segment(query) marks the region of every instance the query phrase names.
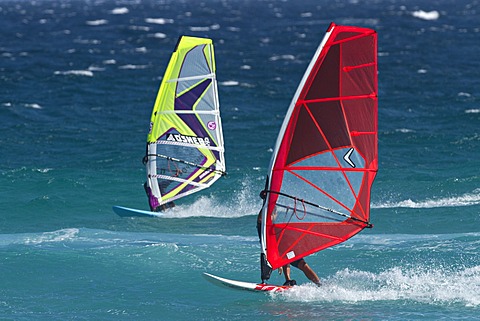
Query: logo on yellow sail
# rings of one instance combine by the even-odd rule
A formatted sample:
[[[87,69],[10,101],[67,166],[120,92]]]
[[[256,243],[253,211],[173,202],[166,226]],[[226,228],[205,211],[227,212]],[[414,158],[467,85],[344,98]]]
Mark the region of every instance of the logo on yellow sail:
[[[178,134],[169,134],[166,139],[167,141],[174,142],[197,145],[202,146],[210,146],[210,141],[208,137],[204,137],[190,136]]]

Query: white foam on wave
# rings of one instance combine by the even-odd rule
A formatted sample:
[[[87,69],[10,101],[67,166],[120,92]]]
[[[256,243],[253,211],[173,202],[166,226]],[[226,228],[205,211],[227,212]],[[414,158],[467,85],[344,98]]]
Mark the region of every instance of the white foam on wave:
[[[475,114],[480,113],[480,109],[469,109],[464,111],[466,112],[464,113],[471,114]]]
[[[470,98],[472,95],[470,93],[464,92],[460,92],[456,95],[459,97],[463,97]]]
[[[176,247],[175,241],[175,236],[172,238],[171,234],[163,235],[159,239],[157,234],[143,233],[139,240],[139,233],[121,232],[119,233],[106,230],[99,230],[72,228],[66,228],[49,232],[5,234],[0,234],[0,246],[20,245],[24,245],[36,247],[65,248],[75,248],[94,247],[98,248],[122,245],[133,246],[156,246],[160,245],[171,244]]]
[[[398,128],[400,129],[395,129],[395,132],[404,133],[410,133],[415,132],[414,130],[406,128]]]
[[[62,242],[70,240],[76,238],[79,233],[79,229],[75,228],[70,228],[68,229],[64,229],[51,232],[47,232],[40,234],[41,235],[36,234],[32,236],[26,236],[24,240],[24,244],[31,244],[35,245],[47,243],[51,243]]]
[[[105,68],[93,65],[91,66],[89,66],[88,70],[91,71],[97,72],[100,71],[104,71],[105,69]]]
[[[29,104],[25,104],[24,106],[28,108],[37,109],[42,109],[42,105],[41,107],[40,105],[36,103],[33,103]]]
[[[117,8],[113,9],[110,13],[116,15],[120,15],[129,13],[129,9],[125,7],[120,7],[122,8]]]
[[[146,26],[131,26],[127,27],[131,30],[140,31],[148,31],[146,32],[150,31],[151,28]]]
[[[69,75],[82,76],[93,77],[94,73],[90,70],[69,70],[67,71],[55,71],[54,74],[57,75]]]
[[[301,285],[283,293],[273,295],[278,298],[283,298],[289,301],[314,302],[332,302],[339,301],[352,303],[374,301],[412,301],[427,304],[439,305],[456,303],[471,307],[480,306],[480,293],[478,289],[480,285],[480,266],[452,268],[425,266],[415,267],[396,267],[376,273],[365,271],[345,269],[328,278],[324,279],[322,287],[317,287],[311,284]]]
[[[218,83],[222,86],[238,86],[239,84],[239,82],[238,81],[230,80],[229,81],[225,81]]]
[[[290,54],[286,54],[284,55],[279,55],[273,56],[269,58],[270,61],[287,60],[295,60],[295,56]]]
[[[200,32],[201,31],[205,31],[216,30],[220,29],[220,25],[218,24],[212,24],[214,25],[206,26],[192,26],[188,28],[192,31]]]
[[[159,32],[158,32],[154,34],[153,37],[159,39],[163,39],[167,38],[167,35],[163,33]]]
[[[170,23],[173,23],[174,21],[173,19],[157,18],[146,18],[145,21],[146,23],[157,24],[162,25]]]
[[[86,23],[87,25],[94,26],[98,26],[108,24],[108,20],[104,19],[97,19],[99,20],[87,21]]]
[[[253,88],[256,86],[254,85],[249,83],[243,82],[241,83],[237,81],[233,80],[226,80],[228,81],[219,82],[220,87],[221,86],[228,87],[232,87],[239,86],[245,88]]]
[[[251,179],[245,178],[242,182],[240,187],[232,194],[232,198],[228,200],[220,197],[210,196],[201,196],[197,198],[193,204],[187,205],[183,204],[165,212],[164,218],[175,217],[173,218],[190,217],[198,217],[202,216],[206,217],[229,218],[236,218],[251,215],[257,213],[261,204],[257,193],[252,193]]]
[[[435,10],[427,12],[422,10],[419,10],[412,12],[412,16],[423,20],[435,20],[439,19],[440,15],[440,13],[439,12]]]
[[[436,199],[431,199],[420,201],[414,201],[410,199],[405,200],[397,202],[388,202],[381,204],[372,204],[372,208],[397,208],[401,207],[406,208],[429,208],[448,207],[469,206],[476,205],[480,204],[480,189],[476,189],[471,193],[467,193],[462,195]]]
[[[146,69],[147,67],[147,65],[140,65],[126,64],[128,65],[124,65],[117,67],[120,69],[134,70],[139,69]]]
[[[96,39],[75,39],[74,42],[75,43],[90,45],[96,45],[101,44],[101,41]],[[74,49],[69,49],[68,51],[69,53],[73,53],[77,51]]]

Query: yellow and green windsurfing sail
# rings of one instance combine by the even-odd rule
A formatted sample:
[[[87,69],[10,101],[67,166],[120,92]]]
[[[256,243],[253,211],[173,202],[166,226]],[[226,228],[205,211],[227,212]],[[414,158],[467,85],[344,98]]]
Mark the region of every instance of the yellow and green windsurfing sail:
[[[160,86],[151,117],[149,133],[147,137],[147,153],[144,159],[147,173],[147,192],[151,209],[154,210],[164,204],[209,187],[225,173],[224,146],[219,106],[218,92],[215,71],[214,47],[211,39],[183,36],[179,40],[168,65]]]

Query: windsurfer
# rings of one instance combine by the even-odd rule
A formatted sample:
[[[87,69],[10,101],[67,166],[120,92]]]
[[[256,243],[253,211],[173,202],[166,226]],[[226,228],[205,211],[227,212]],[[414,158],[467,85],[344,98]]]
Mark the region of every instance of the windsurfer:
[[[311,268],[306,262],[303,258],[300,259],[292,262],[291,265],[299,269],[304,273],[307,278],[318,286],[322,285],[318,276]],[[279,273],[283,272],[285,279],[285,283],[282,285],[291,286],[296,285],[296,281],[290,278],[290,264],[288,264],[279,269]],[[261,237],[262,212],[262,211],[261,209],[257,217],[257,232],[260,239]]]
[[[156,198],[153,194],[151,189],[147,182],[144,183],[144,188],[148,198],[150,209],[153,212],[162,212],[170,208],[171,208],[175,207],[175,203],[172,201],[168,202],[164,204],[160,204],[157,197]],[[164,195],[166,191],[166,189],[171,182],[170,180],[162,180],[160,181],[159,182],[159,186],[161,194]],[[181,174],[181,170],[177,169],[174,174],[173,177],[177,177]]]

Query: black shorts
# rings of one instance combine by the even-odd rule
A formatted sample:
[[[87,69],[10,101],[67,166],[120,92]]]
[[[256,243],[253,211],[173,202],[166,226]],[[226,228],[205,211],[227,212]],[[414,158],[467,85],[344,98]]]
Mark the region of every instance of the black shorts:
[[[290,264],[295,267],[298,268],[299,263],[302,261],[304,261],[304,260],[302,257],[301,259],[291,262]]]

